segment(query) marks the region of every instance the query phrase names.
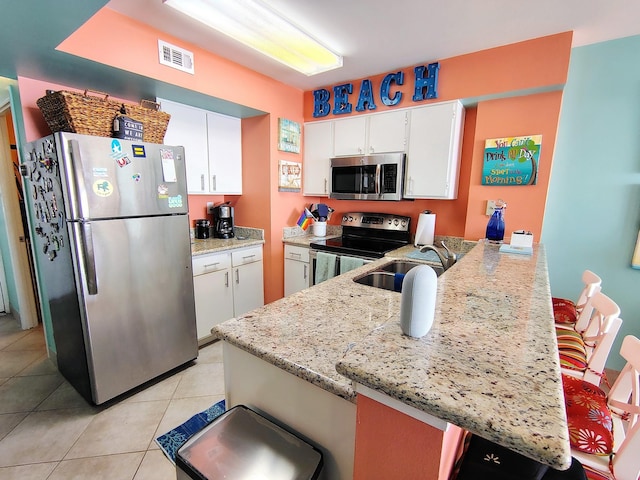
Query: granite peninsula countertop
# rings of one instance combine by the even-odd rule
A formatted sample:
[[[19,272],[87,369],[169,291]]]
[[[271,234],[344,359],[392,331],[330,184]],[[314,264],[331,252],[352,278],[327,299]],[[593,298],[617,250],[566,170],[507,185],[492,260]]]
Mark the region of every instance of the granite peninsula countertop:
[[[556,344],[544,247],[536,245],[532,256],[498,253],[498,246],[481,242],[439,278],[435,321],[429,333],[419,340],[402,335],[399,323],[401,294],[354,283],[353,278],[393,260],[386,257],[213,327],[213,335],[328,391],[355,403],[354,381],[418,409],[556,468],[568,468],[571,459]],[[401,259],[413,249],[406,247],[389,255]]]

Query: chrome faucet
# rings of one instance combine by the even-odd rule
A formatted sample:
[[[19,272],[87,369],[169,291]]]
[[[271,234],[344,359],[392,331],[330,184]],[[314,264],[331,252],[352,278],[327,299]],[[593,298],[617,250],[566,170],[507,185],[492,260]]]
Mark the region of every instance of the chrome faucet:
[[[438,256],[442,264],[444,271],[445,271],[451,267],[456,263],[457,259],[457,255],[453,252],[450,251],[443,241],[441,241],[441,245],[447,253],[446,257],[435,247],[432,245],[425,245],[419,249],[421,253],[423,253],[429,250],[434,251]]]

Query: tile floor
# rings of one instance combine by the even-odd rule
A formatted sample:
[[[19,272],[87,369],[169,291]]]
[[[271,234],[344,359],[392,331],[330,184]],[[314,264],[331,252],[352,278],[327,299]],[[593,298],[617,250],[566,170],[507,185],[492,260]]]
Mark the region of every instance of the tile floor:
[[[99,479],[120,480],[176,480],[176,469],[155,443],[155,438],[224,398],[224,384],[221,343],[217,342],[201,348],[198,359],[189,367],[111,405],[99,407],[89,405],[57,371],[47,357],[42,327],[23,331],[11,316],[1,316],[0,321],[0,479],[41,480]]]

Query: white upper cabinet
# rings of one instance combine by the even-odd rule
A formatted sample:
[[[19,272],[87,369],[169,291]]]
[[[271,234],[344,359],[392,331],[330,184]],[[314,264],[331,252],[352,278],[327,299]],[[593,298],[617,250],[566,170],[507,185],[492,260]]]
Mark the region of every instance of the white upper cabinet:
[[[164,144],[184,146],[187,171],[187,186],[189,194],[242,194],[242,159],[241,136],[241,119],[220,114],[158,98],[163,110],[171,115],[164,140]]]
[[[453,199],[457,198],[457,192],[464,119],[464,109],[461,103],[456,100],[411,109],[408,147],[405,174],[405,198]]]
[[[368,141],[368,147],[367,154],[398,152],[405,152],[407,140],[408,114],[407,109],[399,111],[389,111],[369,116]]]
[[[242,174],[241,119],[215,113],[207,113],[208,156],[210,173],[210,192],[217,194],[242,194]]]
[[[157,100],[161,105],[163,111],[171,115],[164,138],[164,143],[168,145],[183,146],[185,150],[185,156],[187,187],[189,193],[208,193],[209,162],[208,157],[207,130],[206,111],[158,98]]]
[[[308,123],[304,125],[304,135],[303,194],[311,196],[328,196],[329,192],[328,189],[330,170],[330,159],[333,155],[333,122],[329,121],[325,122],[320,122]]]
[[[334,156],[368,155],[378,153],[384,153],[404,151],[406,147],[407,129],[407,110],[391,111],[334,120]]]
[[[366,151],[367,123],[367,116],[356,116],[334,121],[334,152],[335,156],[341,156],[364,155]]]

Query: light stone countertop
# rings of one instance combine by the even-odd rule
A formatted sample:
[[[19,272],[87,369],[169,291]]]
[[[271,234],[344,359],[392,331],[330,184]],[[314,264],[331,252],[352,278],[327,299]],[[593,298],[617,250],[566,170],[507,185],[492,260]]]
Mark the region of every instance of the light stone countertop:
[[[299,227],[290,227],[283,229],[283,243],[286,244],[308,248],[312,242],[324,240],[331,238],[341,237],[343,227],[334,225],[327,225],[327,231],[325,236],[320,237],[312,235],[312,230],[310,227],[308,231],[304,231]]]
[[[302,235],[300,236],[291,237],[283,239],[283,243],[295,246],[305,247],[309,248],[311,243],[328,239],[333,238],[340,237],[340,235],[329,235],[321,237],[310,235]]]
[[[480,243],[439,279],[435,321],[430,332],[419,340],[402,335],[399,324],[401,294],[354,283],[353,278],[393,260],[386,257],[213,327],[213,335],[332,393],[355,402],[354,380],[400,401],[556,468],[567,468],[571,458],[561,384],[544,247],[535,245],[533,256],[499,254],[497,246]],[[407,247],[392,254],[400,258],[412,249]]]
[[[264,230],[246,227],[240,227],[236,226],[234,229],[235,238],[225,239],[216,238],[200,239],[196,239],[192,238],[191,243],[192,256],[196,256],[229,250],[257,245],[262,245],[265,243],[264,238]]]

